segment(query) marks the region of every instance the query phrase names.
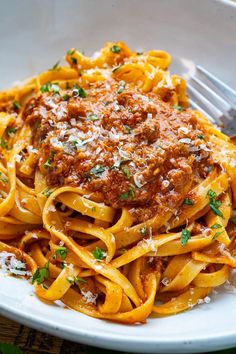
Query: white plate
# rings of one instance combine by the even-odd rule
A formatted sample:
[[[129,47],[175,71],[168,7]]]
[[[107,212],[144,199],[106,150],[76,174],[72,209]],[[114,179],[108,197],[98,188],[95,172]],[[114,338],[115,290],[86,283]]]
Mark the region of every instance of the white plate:
[[[89,53],[101,47],[105,41],[116,40],[123,40],[134,49],[138,50],[155,48],[168,50],[174,57],[174,71],[181,73],[189,73],[194,67],[194,62],[200,64],[215,73],[227,83],[236,89],[236,5],[232,2],[207,0],[203,1],[185,0],[128,0],[99,0],[86,0],[82,1],[74,0],[43,0],[0,1],[0,87],[4,87],[14,81],[36,73],[41,70],[51,67],[70,47],[74,46]],[[211,296],[212,300],[210,304],[201,305],[185,313],[170,317],[158,319],[149,319],[145,325],[126,326],[94,319],[75,312],[41,302],[33,295],[33,289],[27,281],[1,276],[0,281],[0,313],[37,329],[79,342],[111,349],[144,353],[178,353],[203,352],[225,348],[236,345],[236,294],[221,293]]]

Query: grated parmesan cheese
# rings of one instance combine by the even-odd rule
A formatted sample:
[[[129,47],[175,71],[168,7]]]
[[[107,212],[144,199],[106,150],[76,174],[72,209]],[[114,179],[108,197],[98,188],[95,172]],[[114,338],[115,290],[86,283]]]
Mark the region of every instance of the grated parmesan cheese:
[[[31,272],[27,271],[26,268],[26,264],[16,258],[15,254],[4,251],[0,253],[0,267],[4,272],[9,273],[16,275],[23,276],[30,276],[32,275]]]
[[[161,281],[161,282],[164,286],[168,286],[170,284],[170,280],[166,277],[164,277]]]
[[[81,290],[81,293],[83,297],[86,301],[86,303],[96,304],[96,301],[98,296],[97,294],[95,295],[90,291],[84,292],[86,291]]]

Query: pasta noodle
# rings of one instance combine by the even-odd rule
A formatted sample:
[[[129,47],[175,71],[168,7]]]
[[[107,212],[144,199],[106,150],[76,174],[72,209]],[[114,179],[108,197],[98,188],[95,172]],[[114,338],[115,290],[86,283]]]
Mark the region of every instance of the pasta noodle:
[[[15,275],[29,277],[39,298],[53,302],[59,299],[68,307],[93,317],[131,324],[145,321],[150,316],[172,315],[202,303],[211,291],[228,280],[232,268],[236,267],[236,215],[234,209],[236,202],[236,146],[201,114],[188,108],[188,98],[184,79],[167,71],[172,58],[166,51],[152,50],[142,53],[133,52],[124,42],[108,43],[90,58],[73,48],[68,51],[65,58],[69,66],[62,66],[58,63],[51,69],[0,92],[0,266]]]

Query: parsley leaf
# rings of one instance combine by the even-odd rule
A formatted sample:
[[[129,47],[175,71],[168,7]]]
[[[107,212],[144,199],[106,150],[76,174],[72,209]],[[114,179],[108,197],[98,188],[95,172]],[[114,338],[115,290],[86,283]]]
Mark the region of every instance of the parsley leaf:
[[[181,112],[185,110],[185,108],[183,106],[179,105],[173,105],[173,108]]]
[[[131,134],[132,130],[132,128],[131,127],[127,125],[123,125],[125,132],[125,133],[130,134]]]
[[[76,83],[73,89],[72,93],[74,97],[78,97],[78,96],[82,98],[86,98],[87,95],[85,90],[83,88],[79,87],[78,86]]]
[[[186,245],[191,236],[191,234],[189,230],[188,229],[184,229],[183,231],[182,229],[181,238],[181,245],[184,246]]]
[[[129,197],[129,191],[126,192],[121,194],[120,196],[120,200],[127,200]]]
[[[4,174],[0,171],[0,180],[5,183],[8,181],[8,180]]]
[[[64,259],[66,258],[68,253],[68,249],[65,247],[61,247],[63,246],[59,247],[58,247],[54,253],[52,257],[54,259],[58,258],[57,257],[57,254],[62,260],[66,260]]]
[[[101,248],[97,247],[96,248],[93,252],[93,254],[94,258],[95,258],[100,261],[106,256],[106,252],[104,252]]]
[[[214,224],[210,227],[213,229],[217,229],[222,227],[223,226],[217,223]]]
[[[90,174],[92,174],[96,176],[96,177],[100,177],[103,172],[105,171],[105,167],[100,165],[97,165],[90,170]]]
[[[123,193],[120,195],[120,199],[121,201],[123,200],[127,200],[129,197],[134,198],[135,196],[135,192],[131,187],[127,192]]]
[[[13,108],[17,110],[21,108],[21,106],[20,102],[16,101],[14,101],[13,104]]]
[[[224,231],[225,230],[216,232],[212,239],[213,240],[215,240],[218,236],[224,232]]]
[[[11,136],[15,134],[17,130],[17,128],[13,127],[9,127],[11,128],[8,128],[6,132],[7,132],[7,135],[11,137]]]
[[[217,215],[223,218],[224,218],[224,217],[222,213],[219,209],[220,205],[221,207],[221,202],[217,200],[216,199],[217,195],[214,191],[210,189],[207,193],[208,198],[209,196],[210,202],[208,204],[215,215]]]
[[[76,65],[77,65],[77,58],[73,57],[70,58],[73,64]]]
[[[32,283],[36,282],[35,281],[39,284],[41,284],[43,281],[48,279],[49,275],[49,262],[47,262],[44,267],[40,268],[38,268],[34,274],[32,279]]]
[[[48,158],[44,164],[44,168],[47,169],[48,169],[52,167],[52,159],[50,158]]]
[[[224,218],[224,217],[221,211],[214,205],[210,203],[209,204],[209,205],[214,214],[219,216],[223,218]]]
[[[60,90],[59,86],[55,83],[48,82],[46,83],[45,84],[41,86],[40,91],[43,93],[49,92],[53,92],[57,94],[59,94],[59,90]]]
[[[110,50],[114,53],[119,54],[121,50],[121,48],[119,46],[115,45],[113,45]]]
[[[45,83],[45,84],[41,86],[40,90],[42,93],[49,92],[50,92],[51,83],[49,82]]]
[[[46,188],[42,193],[44,196],[49,197],[52,193],[53,192],[48,189],[50,188]]]
[[[75,53],[75,49],[73,47],[71,50],[70,48],[67,52],[67,55],[73,55]]]
[[[191,199],[187,198],[185,200],[184,198],[183,204],[186,205],[194,205],[194,203]]]
[[[198,138],[202,140],[205,140],[203,135],[197,135],[197,139]]]
[[[68,101],[70,97],[68,94],[66,94],[62,96],[62,98],[64,101]]]
[[[125,81],[121,80],[119,83],[119,87],[117,91],[118,95],[119,94],[123,92],[125,88],[125,83],[126,85]]]
[[[53,71],[59,68],[60,60],[56,62],[50,70],[51,71]]]
[[[130,179],[130,171],[128,167],[123,167],[122,171],[127,178],[128,179]]]
[[[68,277],[67,280],[69,283],[75,285],[73,284],[80,283],[87,283],[87,280],[81,277]]]
[[[0,145],[3,149],[7,147],[7,142],[2,138],[0,138]]]

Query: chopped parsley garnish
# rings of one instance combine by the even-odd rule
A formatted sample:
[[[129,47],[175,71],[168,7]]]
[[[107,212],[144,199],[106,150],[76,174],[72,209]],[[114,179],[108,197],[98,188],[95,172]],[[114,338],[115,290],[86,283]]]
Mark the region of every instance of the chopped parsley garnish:
[[[122,171],[127,178],[130,179],[130,171],[128,167],[123,167]]]
[[[70,97],[68,94],[66,94],[62,96],[62,98],[64,101],[68,101]]]
[[[51,71],[55,70],[59,68],[60,60],[56,62],[50,70]]]
[[[126,85],[125,81],[121,80],[119,83],[119,87],[117,91],[118,95],[119,94],[123,92],[125,88],[125,83]]]
[[[173,105],[173,108],[181,112],[185,110],[185,108],[183,106],[179,105]]]
[[[186,205],[194,205],[194,203],[191,199],[187,198],[185,200],[184,198],[183,204]]]
[[[119,54],[121,50],[121,48],[119,46],[115,45],[113,45],[110,50],[114,53]]]
[[[95,121],[99,119],[97,115],[92,113],[87,116],[87,120],[94,121]]]
[[[197,139],[198,138],[202,140],[204,140],[204,136],[202,135],[197,135]]]
[[[87,95],[85,90],[83,88],[79,87],[78,86],[76,83],[73,89],[72,93],[74,97],[78,97],[78,96],[82,98],[86,98]]]
[[[7,135],[11,137],[11,136],[15,134],[17,130],[17,128],[13,127],[11,127],[7,129]]]
[[[44,168],[47,169],[48,169],[52,167],[52,159],[49,157],[44,164]]]
[[[77,59],[74,57],[72,57],[70,58],[73,64],[76,65],[77,65]]]
[[[45,83],[45,84],[41,86],[40,90],[42,93],[49,92],[50,92],[51,83],[49,82]]]
[[[55,94],[59,94],[60,89],[58,85],[55,83],[48,82],[46,83],[42,86],[41,85],[40,91],[43,93],[50,92],[54,92]]]
[[[81,277],[76,277],[75,282],[78,283],[87,283],[87,280]]]
[[[44,196],[48,197],[52,194],[52,190],[51,192],[49,188],[46,188],[42,193]]]
[[[129,197],[129,191],[126,192],[121,194],[120,196],[120,200],[127,200]]]
[[[70,49],[67,51],[67,55],[73,55],[75,53],[75,49],[73,48],[74,49]]]
[[[0,181],[3,181],[1,182],[6,183],[8,180],[4,174],[0,171]]]
[[[93,254],[94,258],[100,261],[106,256],[106,252],[104,252],[101,248],[97,247],[96,248],[93,252]]]
[[[147,233],[147,227],[143,227],[139,229],[140,234],[143,236],[145,236]]]
[[[14,101],[13,104],[13,108],[17,110],[21,108],[21,106],[20,102],[16,101]]]
[[[105,171],[105,167],[100,165],[97,165],[90,170],[90,174],[92,174],[96,176],[96,177],[100,177],[103,172]]]
[[[209,196],[210,202],[208,204],[215,215],[217,215],[223,218],[224,218],[223,214],[222,213],[219,209],[220,205],[221,207],[221,202],[216,199],[217,195],[216,194],[213,190],[210,189],[207,193],[208,198]]]
[[[214,240],[225,231],[223,230],[224,231],[220,231],[216,232],[212,239],[213,240]]]
[[[66,258],[68,253],[68,249],[66,247],[60,246],[62,247],[58,247],[54,253],[52,257],[54,259],[58,258],[57,257],[57,254],[62,260],[66,260],[64,259]]]
[[[48,279],[49,275],[49,262],[47,262],[44,267],[40,268],[38,268],[34,274],[32,279],[32,283],[36,282],[35,281],[39,284],[41,284],[43,281]]]
[[[0,138],[0,144],[1,148],[5,149],[7,146],[7,142],[2,138]]]
[[[214,224],[210,227],[213,229],[217,229],[222,227],[223,226],[217,223]]]
[[[125,133],[130,134],[131,134],[132,128],[131,127],[127,125],[123,125],[125,132]]]
[[[92,207],[92,212],[96,212],[96,207]]]
[[[68,277],[67,280],[69,283],[75,285],[73,284],[80,283],[87,283],[87,280],[81,277]]]
[[[191,236],[191,234],[189,230],[188,229],[184,229],[183,231],[182,229],[181,238],[181,245],[184,246],[186,245]]]
[[[120,199],[121,201],[123,200],[127,200],[129,197],[134,198],[135,196],[135,190],[134,192],[133,188],[130,188],[128,191],[120,195]]]
[[[234,223],[235,225],[236,223],[236,216],[235,216],[231,218],[230,217],[230,221]]]

